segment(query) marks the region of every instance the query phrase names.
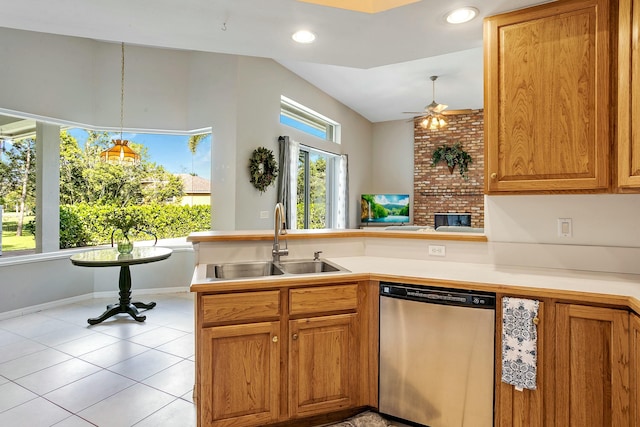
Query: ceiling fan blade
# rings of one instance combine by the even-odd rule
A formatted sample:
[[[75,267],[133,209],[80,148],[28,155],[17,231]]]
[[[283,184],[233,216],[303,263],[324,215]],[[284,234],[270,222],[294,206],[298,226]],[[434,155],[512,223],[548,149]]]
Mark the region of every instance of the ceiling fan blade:
[[[456,110],[450,110],[444,111],[440,114],[447,115],[451,115],[468,114],[472,113],[473,110],[469,109],[460,109]]]
[[[410,112],[404,111],[406,112],[402,112],[402,114],[409,114],[420,115],[424,115],[425,112],[423,111],[419,112],[415,112],[409,111]]]
[[[425,107],[425,110],[431,112],[435,114],[439,114],[447,108],[447,105],[443,104],[436,103],[435,101],[432,101],[432,103]]]

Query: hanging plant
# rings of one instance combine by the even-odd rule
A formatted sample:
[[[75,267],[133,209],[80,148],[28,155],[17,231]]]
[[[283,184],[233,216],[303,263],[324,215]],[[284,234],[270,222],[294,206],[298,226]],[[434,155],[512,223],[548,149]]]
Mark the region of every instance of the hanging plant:
[[[266,191],[266,188],[273,184],[278,173],[278,167],[272,151],[264,147],[260,147],[254,150],[249,162],[250,182],[261,192]]]
[[[458,166],[460,175],[466,180],[468,177],[467,173],[469,164],[472,163],[472,157],[467,152],[462,149],[460,142],[456,142],[451,146],[443,145],[435,149],[432,155],[432,159],[431,166],[433,167],[442,162],[446,164],[449,169],[450,173],[453,173],[455,166]]]

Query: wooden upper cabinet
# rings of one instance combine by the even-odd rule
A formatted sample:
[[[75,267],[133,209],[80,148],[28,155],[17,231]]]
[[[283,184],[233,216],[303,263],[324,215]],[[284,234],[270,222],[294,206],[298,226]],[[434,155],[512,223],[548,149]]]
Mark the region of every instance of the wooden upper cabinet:
[[[617,166],[616,185],[619,191],[640,190],[640,128],[638,124],[638,117],[640,117],[640,22],[640,0],[619,0],[618,55],[618,103]]]
[[[610,112],[610,20],[608,0],[569,0],[549,3],[488,18],[484,20],[485,136],[485,193],[543,193],[561,191],[606,191],[609,187],[609,161],[611,142],[609,128]]]

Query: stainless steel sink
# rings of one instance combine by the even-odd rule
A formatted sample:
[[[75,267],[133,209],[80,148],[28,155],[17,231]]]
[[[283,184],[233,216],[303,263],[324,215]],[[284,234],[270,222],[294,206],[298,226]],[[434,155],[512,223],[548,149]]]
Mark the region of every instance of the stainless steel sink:
[[[293,260],[289,261],[283,261],[278,264],[284,271],[285,273],[294,274],[302,274],[325,273],[347,271],[349,271],[328,261],[324,260]]]
[[[256,262],[239,263],[211,264],[207,265],[207,279],[235,279],[271,276],[284,274],[283,270],[270,261],[260,261]]]

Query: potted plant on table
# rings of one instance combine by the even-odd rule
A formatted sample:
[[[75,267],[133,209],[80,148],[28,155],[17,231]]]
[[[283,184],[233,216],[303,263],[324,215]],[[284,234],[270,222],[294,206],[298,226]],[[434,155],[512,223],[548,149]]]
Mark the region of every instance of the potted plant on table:
[[[450,173],[453,173],[456,165],[458,166],[460,175],[465,179],[468,179],[468,166],[472,161],[472,157],[467,152],[462,149],[460,142],[456,142],[452,146],[448,146],[445,144],[435,149],[432,155],[432,159],[431,166],[433,167],[442,162],[446,164],[449,169]]]
[[[111,244],[114,245],[114,242],[119,253],[124,254],[128,254],[132,252],[133,248],[133,244],[131,232],[141,225],[141,219],[139,213],[133,209],[124,207],[116,209],[108,215],[107,221],[113,228],[111,235]]]

